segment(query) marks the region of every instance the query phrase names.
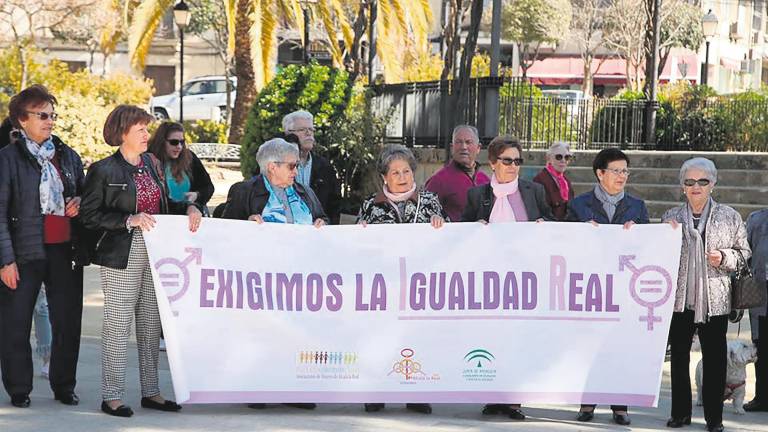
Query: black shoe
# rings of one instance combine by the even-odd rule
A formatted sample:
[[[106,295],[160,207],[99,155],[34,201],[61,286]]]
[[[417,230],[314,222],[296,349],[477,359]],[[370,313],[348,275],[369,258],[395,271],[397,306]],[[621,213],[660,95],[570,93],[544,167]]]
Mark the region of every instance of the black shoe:
[[[264,409],[266,408],[266,404],[264,403],[251,403],[247,405],[249,407],[247,408],[256,409]]]
[[[107,414],[112,416],[123,417],[127,418],[132,416],[133,412],[131,408],[125,405],[121,405],[114,409],[110,408],[106,401],[103,401],[101,405],[101,411]]]
[[[631,421],[628,414],[617,414],[615,411],[612,416],[614,422],[619,425],[626,426],[630,425]]]
[[[743,405],[743,409],[748,412],[761,412],[768,411],[768,404],[762,401],[757,399],[753,399],[752,401],[748,402]]]
[[[720,423],[716,425],[707,425],[706,428],[708,432],[723,432],[724,430],[722,423]]]
[[[27,394],[17,394],[15,395],[11,395],[11,402],[13,406],[20,408],[29,408],[31,401]]]
[[[594,416],[594,410],[590,411],[580,411],[577,417],[577,421],[584,422],[589,422],[593,420]]]
[[[690,425],[691,423],[691,416],[687,416],[687,417],[678,418],[672,417],[670,417],[666,424],[667,427],[672,428],[680,428],[684,426],[685,425]]]
[[[63,404],[67,405],[74,406],[79,404],[79,397],[75,393],[70,391],[71,392],[54,392],[54,399],[61,402]]]
[[[178,404],[173,401],[169,400],[165,400],[163,403],[157,402],[147,397],[141,397],[141,406],[144,408],[151,409],[168,412],[178,412],[183,408]]]
[[[284,403],[283,405],[301,409],[310,410],[312,410],[316,408],[316,404],[314,403]]]
[[[526,417],[522,410],[518,408],[512,408],[511,407],[509,416],[511,419],[518,420],[525,420]]]
[[[509,404],[486,404],[483,409],[482,414],[485,415],[501,415],[499,414],[508,415],[512,412]]]
[[[424,414],[431,414],[432,412],[432,408],[430,404],[418,403],[409,403],[405,405],[407,409],[416,412]]]
[[[365,412],[376,412],[380,411],[384,409],[385,405],[384,403],[365,403],[364,406]]]

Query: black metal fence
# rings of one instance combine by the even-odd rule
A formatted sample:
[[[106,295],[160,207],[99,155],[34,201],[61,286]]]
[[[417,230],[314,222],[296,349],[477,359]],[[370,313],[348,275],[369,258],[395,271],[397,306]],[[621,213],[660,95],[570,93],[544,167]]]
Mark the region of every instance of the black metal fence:
[[[511,134],[517,136],[530,148],[545,148],[555,141],[568,142],[574,149],[600,149],[610,147],[630,149],[698,151],[768,151],[768,97],[690,97],[660,103],[641,100],[624,100],[600,98],[585,99],[581,98],[549,97],[520,78],[482,78],[471,81],[467,110],[464,114],[465,122],[477,126],[483,142],[487,142],[497,134]],[[458,103],[453,81],[377,86],[375,102],[379,113],[390,112],[391,116],[386,141],[411,146],[440,147],[448,144],[452,128],[456,124]],[[653,140],[646,139],[644,132],[646,115],[655,112]],[[496,93],[498,92],[498,108],[494,108]],[[490,118],[489,113],[496,113],[498,117]]]

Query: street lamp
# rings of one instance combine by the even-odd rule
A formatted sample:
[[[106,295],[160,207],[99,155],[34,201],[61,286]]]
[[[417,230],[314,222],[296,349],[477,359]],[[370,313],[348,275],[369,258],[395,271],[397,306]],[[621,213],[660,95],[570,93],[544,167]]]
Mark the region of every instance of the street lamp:
[[[309,48],[310,38],[310,25],[309,8],[311,4],[317,3],[317,0],[299,0],[303,13],[304,32],[303,55],[303,60],[305,64],[309,64],[310,60]]]
[[[188,5],[182,0],[174,6],[173,11],[174,19],[179,30],[180,40],[180,66],[179,101],[179,122],[183,123],[183,100],[184,66],[184,30],[190,24],[191,14]]]
[[[710,38],[714,36],[717,32],[718,20],[717,16],[710,10],[702,19],[702,29],[706,41],[705,60],[704,66],[702,70],[702,77],[701,82],[703,85],[707,85],[708,79],[709,50],[710,46]]]

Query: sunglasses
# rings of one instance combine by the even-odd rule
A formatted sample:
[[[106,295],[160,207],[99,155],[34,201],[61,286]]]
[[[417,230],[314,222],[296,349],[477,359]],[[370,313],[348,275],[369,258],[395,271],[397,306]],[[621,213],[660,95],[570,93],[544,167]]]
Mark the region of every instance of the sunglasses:
[[[51,121],[56,121],[58,117],[58,114],[54,112],[50,113],[46,112],[40,112],[26,111],[27,114],[31,114],[37,116],[41,121],[45,121],[49,119],[53,120]]]
[[[704,178],[700,179],[685,179],[683,183],[685,186],[690,187],[695,186],[693,185],[698,184],[703,187],[704,187],[710,184],[711,180]]]
[[[523,164],[524,160],[523,158],[499,158],[498,161],[499,161],[504,165],[509,166],[513,164],[516,166],[519,166]]]
[[[555,160],[560,161],[561,161],[564,159],[568,162],[570,162],[574,157],[573,155],[569,154],[564,154],[566,155],[561,154],[558,154],[554,155]]]
[[[185,140],[183,139],[167,139],[166,141],[172,146],[184,146],[185,144]]]
[[[296,170],[299,164],[297,163],[299,162],[281,162],[279,161],[274,163],[281,164],[285,164],[288,168],[291,171]]]

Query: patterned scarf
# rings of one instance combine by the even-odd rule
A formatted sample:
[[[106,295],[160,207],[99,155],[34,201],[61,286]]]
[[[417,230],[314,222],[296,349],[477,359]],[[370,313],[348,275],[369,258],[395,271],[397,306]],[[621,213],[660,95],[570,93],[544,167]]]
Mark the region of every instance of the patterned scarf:
[[[707,260],[704,242],[702,238],[711,209],[713,200],[710,198],[703,210],[697,227],[694,229],[693,213],[689,203],[685,208],[683,215],[684,241],[688,248],[688,262],[686,288],[686,303],[694,312],[694,323],[703,323],[707,321],[709,309],[708,302],[708,287]]]
[[[27,148],[37,161],[41,168],[41,174],[39,188],[41,214],[65,216],[64,187],[60,176],[56,168],[51,161],[55,155],[55,145],[50,137],[45,141],[39,145],[29,138],[22,132]]]
[[[307,205],[298,194],[293,186],[283,189],[286,197],[285,202],[280,199],[279,195],[273,188],[266,176],[263,176],[265,186],[270,194],[269,199],[262,213],[262,217],[265,222],[280,223],[288,223],[308,225],[312,225],[314,221],[311,211]]]
[[[602,188],[602,186],[598,183],[594,189],[594,193],[597,198],[601,203],[608,217],[609,222],[613,220],[614,215],[619,202],[624,198],[625,193],[622,191],[615,195],[611,195],[606,191]]]
[[[496,199],[489,218],[489,223],[506,222],[516,222],[516,217],[510,201],[508,196],[518,192],[519,178],[516,178],[514,181],[506,183],[499,183],[494,173],[491,179],[491,186]]]
[[[546,166],[547,171],[551,174],[553,178],[556,182],[558,186],[561,198],[565,201],[568,201],[569,197],[569,188],[568,183],[565,178],[564,174],[557,171],[553,166],[553,165],[548,163]]]

